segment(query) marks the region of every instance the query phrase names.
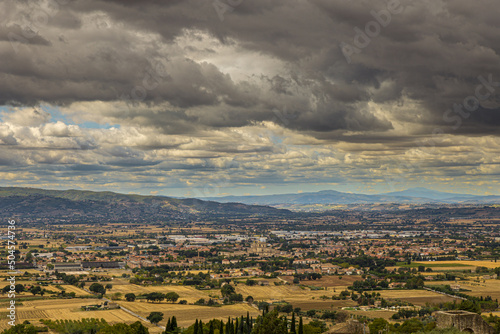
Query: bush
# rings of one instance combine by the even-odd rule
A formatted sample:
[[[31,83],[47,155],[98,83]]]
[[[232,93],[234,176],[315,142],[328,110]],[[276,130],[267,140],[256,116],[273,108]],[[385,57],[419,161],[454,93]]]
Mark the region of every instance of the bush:
[[[174,303],[177,301],[180,296],[175,292],[168,292],[165,296],[165,298],[166,300],[171,302]]]
[[[253,286],[257,285],[257,281],[255,280],[247,279],[245,283],[245,285],[249,286]]]
[[[98,283],[93,283],[89,288],[90,291],[100,294],[105,294],[106,290],[102,284]]]
[[[229,297],[229,301],[232,302],[241,302],[243,301],[243,297],[242,294],[231,294]]]
[[[154,324],[158,324],[162,319],[163,321],[163,313],[159,312],[151,312],[147,318],[150,322]]]
[[[203,298],[201,298],[194,303],[196,305],[205,305],[205,299]]]
[[[136,300],[136,295],[133,293],[128,293],[125,295],[125,299],[130,302],[132,302]]]

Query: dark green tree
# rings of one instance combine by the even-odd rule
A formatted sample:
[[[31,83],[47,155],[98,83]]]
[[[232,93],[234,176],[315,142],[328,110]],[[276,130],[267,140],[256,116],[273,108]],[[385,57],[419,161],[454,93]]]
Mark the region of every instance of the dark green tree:
[[[151,312],[148,316],[147,318],[151,323],[157,325],[162,319],[163,321],[163,313],[159,312]]]
[[[92,283],[94,284],[90,285],[89,290],[93,292],[101,294],[105,294],[106,290],[102,284],[98,283]]]
[[[298,334],[304,334],[303,320],[302,316],[300,316],[299,321],[298,330]]]
[[[198,319],[196,319],[194,326],[193,334],[198,334],[198,328],[199,326]]]
[[[125,294],[125,299],[130,302],[132,302],[136,300],[136,295],[133,293],[129,293]]]
[[[174,303],[178,300],[180,296],[175,292],[169,292],[165,295],[165,299],[170,302]]]
[[[292,334],[296,334],[295,319],[295,312],[293,312],[292,315],[290,329],[290,333]]]
[[[214,321],[210,321],[209,326],[209,333],[207,334],[214,334]]]
[[[386,330],[389,324],[388,321],[382,318],[375,318],[372,323],[369,324],[369,329],[371,334],[376,334],[380,333],[384,330]]]
[[[221,293],[223,297],[228,297],[233,294],[235,293],[235,287],[229,284],[225,284],[221,289]]]
[[[36,329],[33,325],[29,324],[20,324],[13,326],[6,330],[1,333],[3,334],[36,334],[38,333]]]
[[[203,325],[202,321],[200,319],[198,329],[198,334],[204,334]]]
[[[284,318],[279,316],[278,312],[273,310],[273,311],[268,313],[263,317],[259,317],[253,329],[252,334],[287,334],[288,332],[287,328],[287,324]]]

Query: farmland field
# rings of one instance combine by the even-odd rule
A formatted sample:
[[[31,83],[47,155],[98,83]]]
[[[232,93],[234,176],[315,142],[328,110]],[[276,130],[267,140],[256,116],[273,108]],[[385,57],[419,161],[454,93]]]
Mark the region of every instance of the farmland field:
[[[36,324],[41,319],[50,319],[54,320],[58,319],[77,320],[84,318],[102,318],[111,324],[121,322],[132,323],[139,319],[120,309],[97,311],[81,311],[80,306],[98,304],[103,302],[95,299],[51,299],[49,300],[24,301],[21,306],[17,306],[18,323],[28,320]],[[0,330],[6,329],[9,325],[3,321],[0,324]],[[142,323],[155,331],[151,324],[144,322]],[[0,317],[5,318],[7,312],[0,312]]]
[[[266,301],[275,301],[284,300],[292,302],[299,300],[306,301],[314,299],[319,299],[320,296],[326,295],[330,297],[334,294],[332,289],[327,291],[323,290],[311,291],[310,289],[292,285],[266,286],[247,286],[240,283],[236,288],[236,293],[241,293],[244,297],[251,296],[257,301],[263,300]]]
[[[301,308],[301,311],[307,311],[312,309],[319,310],[337,310],[343,307],[354,307],[358,305],[357,303],[349,299],[345,300],[318,300],[313,300],[308,301],[304,300],[296,300],[290,301],[294,308],[298,307]]]
[[[427,303],[433,304],[434,303],[449,302],[457,299],[434,292],[425,290],[383,290],[379,291],[382,297],[386,299],[397,299],[409,302],[417,306],[423,306]]]
[[[439,268],[462,267],[464,267],[460,269],[473,269],[465,267],[476,267],[480,266],[490,268],[495,268],[500,267],[500,262],[494,262],[492,259],[487,261],[434,261],[418,262],[414,262],[409,265],[401,265],[404,267],[417,267],[421,265],[426,266],[424,267]]]
[[[201,298],[210,298],[209,294],[210,295],[216,295],[220,296],[220,290],[198,290],[193,287],[185,286],[143,286],[131,284],[113,284],[113,288],[108,292],[111,294],[118,292],[122,293],[124,295],[128,293],[133,293],[137,295],[141,294],[145,294],[153,292],[163,292],[161,293],[175,292],[179,294],[179,300],[186,299],[189,303],[193,303]]]
[[[361,276],[354,275],[348,276],[350,275],[344,276],[333,276],[324,275],[322,278],[314,280],[305,280],[301,281],[301,284],[313,286],[324,287],[335,287],[337,291],[340,289],[344,289],[348,286],[352,285],[353,282],[357,280],[362,280]],[[285,280],[290,283],[294,282],[293,281],[294,276],[283,276],[279,277]],[[334,289],[328,289],[333,290]]]
[[[165,325],[167,317],[176,316],[179,325],[186,327],[194,323],[194,319],[200,319],[206,322],[214,318],[222,319],[226,320],[228,316],[237,317],[245,315],[249,312],[251,316],[255,317],[262,313],[255,308],[245,303],[232,305],[226,305],[219,307],[215,307],[191,305],[186,305],[166,303],[132,302],[119,301],[119,304],[136,313],[142,316],[146,316],[152,311],[164,312],[165,318],[160,324]]]
[[[64,292],[69,293],[74,292],[76,296],[88,296],[89,294],[89,293],[73,285],[61,285],[61,287],[66,291]]]
[[[493,300],[498,299],[500,300],[500,280],[491,279],[484,282],[482,280],[479,284],[475,282],[469,281],[457,281],[461,288],[472,291],[462,291],[462,292],[471,296],[475,296],[479,297],[481,296],[485,297],[489,295]],[[441,282],[426,282],[426,285],[450,285],[456,283],[453,281],[445,281]]]

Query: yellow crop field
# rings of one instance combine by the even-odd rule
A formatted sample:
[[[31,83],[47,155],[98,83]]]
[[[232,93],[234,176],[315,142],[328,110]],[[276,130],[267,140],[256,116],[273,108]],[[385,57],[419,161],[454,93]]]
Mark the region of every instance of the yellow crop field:
[[[379,291],[382,297],[386,299],[397,299],[409,302],[417,306],[423,306],[427,303],[434,303],[449,302],[457,299],[450,297],[434,292],[426,290],[383,290]]]
[[[210,294],[220,295],[220,290],[198,290],[193,287],[185,286],[141,286],[132,284],[128,284],[124,285],[114,284],[112,290],[109,291],[108,294],[112,294],[118,292],[122,293],[124,295],[128,293],[133,293],[137,295],[155,292],[167,293],[170,292],[175,292],[179,294],[179,300],[186,300],[190,303],[193,303],[201,298],[208,299]]]
[[[365,316],[371,318],[383,318],[387,320],[390,320],[395,311],[378,310],[358,311],[351,311],[347,310],[346,312],[353,315],[358,315]]]
[[[491,279],[489,280],[480,280],[480,283],[472,281],[459,281],[457,282],[462,289],[471,290],[469,291],[461,291],[464,293],[469,295],[478,297],[482,296],[484,297],[491,296],[493,300],[500,299],[500,280]],[[440,282],[426,282],[426,285],[451,285],[456,283],[453,281],[444,281]]]
[[[74,292],[76,295],[77,296],[88,296],[89,294],[89,293],[73,285],[61,285],[62,289],[63,287],[67,294],[68,293]]]
[[[194,319],[200,319],[206,322],[214,318],[223,319],[227,319],[228,316],[237,317],[245,315],[249,312],[251,316],[255,317],[262,313],[255,308],[245,303],[230,305],[224,305],[220,307],[215,307],[191,305],[186,305],[166,303],[131,302],[120,301],[119,304],[132,311],[142,316],[147,316],[151,312],[156,311],[164,313],[165,319],[159,324],[165,325],[167,317],[176,316],[178,324],[182,327],[187,327],[194,323]]]
[[[351,307],[358,306],[357,302],[350,300],[352,299],[340,300],[320,300],[314,299],[316,300],[296,300],[290,301],[294,308],[298,307],[303,311],[307,311],[312,309],[319,310],[336,310],[345,307]]]
[[[302,289],[301,287],[292,285],[268,286],[247,286],[243,284],[239,284],[236,288],[236,292],[242,294],[245,299],[248,296],[252,296],[256,300],[272,301],[281,300],[291,301],[298,300],[306,300],[319,299],[320,296],[326,295],[330,297],[334,294],[338,294],[342,290],[340,287],[336,288],[337,293],[333,293],[333,289],[312,291],[307,288]]]
[[[97,311],[82,311],[80,306],[97,304],[101,304],[102,300],[92,299],[45,299],[47,300],[23,301],[21,305],[17,306],[16,311],[18,318],[18,323],[28,320],[33,323],[37,323],[41,319],[49,319],[54,320],[58,319],[77,320],[84,318],[103,318],[110,324],[122,322],[131,323],[138,321],[139,319],[121,309]],[[151,333],[161,332],[159,328],[143,321],[141,322],[149,328]],[[4,320],[0,324],[0,330],[6,329],[8,325]],[[5,318],[7,312],[0,312],[0,317]]]
[[[434,266],[441,264],[448,266],[446,267],[441,268],[445,270],[451,270],[449,269],[454,267],[450,267],[451,264],[455,264],[460,265],[463,267],[455,267],[462,270],[466,269],[470,269],[468,268],[463,266],[471,266],[476,267],[480,266],[490,268],[495,268],[500,267],[500,262],[495,262],[492,260],[489,260],[485,261],[443,261],[421,262],[414,262],[414,264],[424,265],[428,264],[432,264]],[[438,269],[438,267],[434,268],[435,267],[431,268],[434,270]]]

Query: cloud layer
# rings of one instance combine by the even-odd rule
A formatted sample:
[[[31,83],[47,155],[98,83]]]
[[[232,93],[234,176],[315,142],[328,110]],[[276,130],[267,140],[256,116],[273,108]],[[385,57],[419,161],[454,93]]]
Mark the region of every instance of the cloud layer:
[[[103,189],[185,195],[211,196],[227,192],[237,193],[328,188],[358,191],[380,191],[426,183],[457,191],[496,192],[499,172],[500,80],[500,25],[497,19],[500,10],[487,0],[364,1],[318,0],[234,1],[118,1],[49,0],[43,1],[6,1],[1,3],[0,50],[0,147],[3,184]]]

